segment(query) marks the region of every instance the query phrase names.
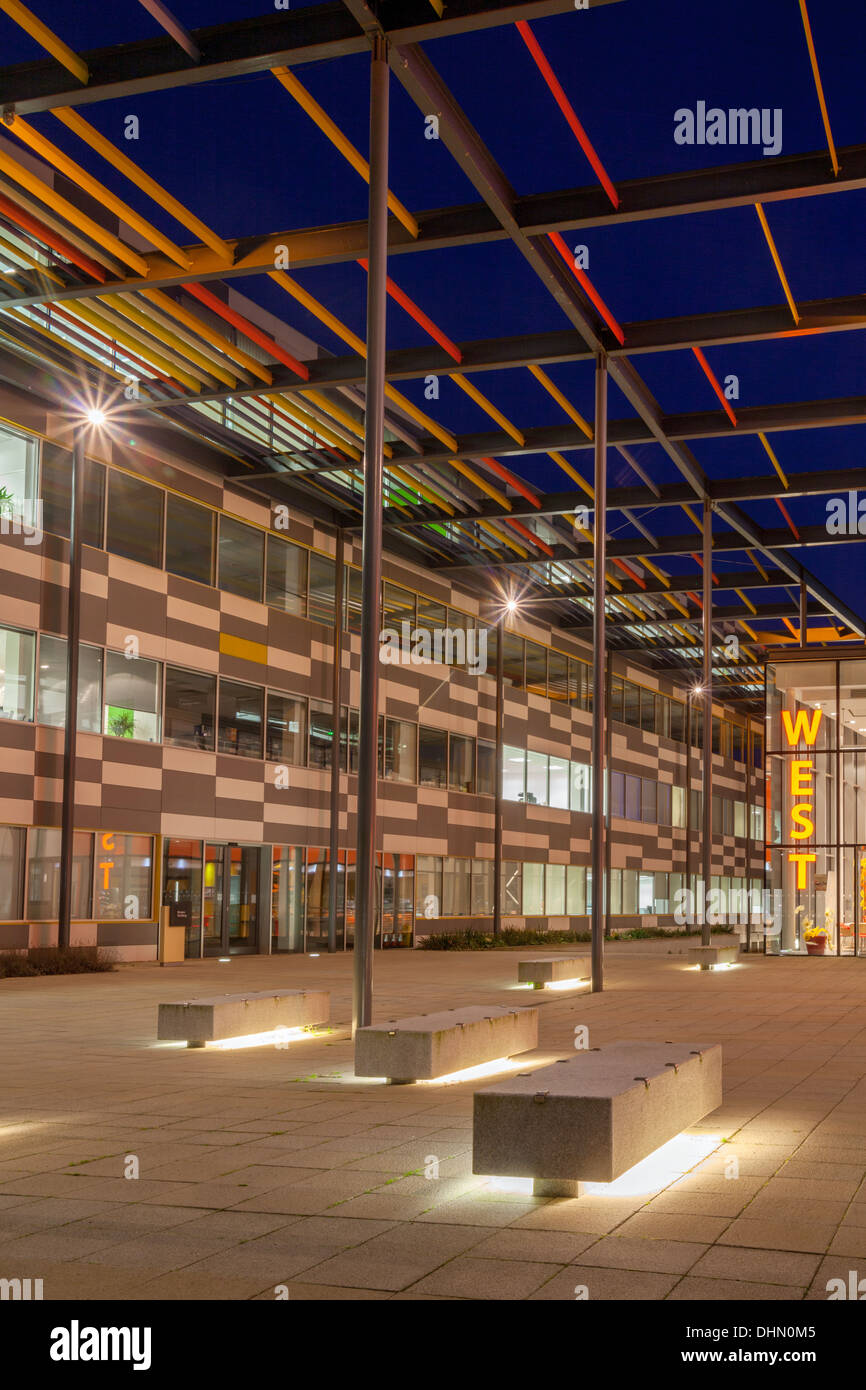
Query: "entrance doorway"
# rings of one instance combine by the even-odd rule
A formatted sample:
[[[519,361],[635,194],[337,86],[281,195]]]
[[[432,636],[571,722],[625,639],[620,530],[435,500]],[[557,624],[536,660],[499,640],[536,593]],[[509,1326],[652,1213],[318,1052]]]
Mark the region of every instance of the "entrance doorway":
[[[210,956],[251,953],[257,950],[261,847],[213,843],[206,843],[205,848],[203,893],[202,898],[203,955]]]

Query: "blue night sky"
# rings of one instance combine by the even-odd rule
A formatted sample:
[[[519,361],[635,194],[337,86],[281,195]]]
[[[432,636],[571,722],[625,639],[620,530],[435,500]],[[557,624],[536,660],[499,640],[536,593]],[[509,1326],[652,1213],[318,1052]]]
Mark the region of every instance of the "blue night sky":
[[[613,182],[760,158],[756,147],[678,145],[674,140],[674,112],[696,106],[781,108],[784,155],[827,148],[797,1],[622,0],[597,10],[538,20],[532,27]],[[82,107],[82,113],[220,234],[233,237],[359,219],[366,215],[367,188],[269,73]],[[565,237],[589,246],[589,276],[620,323],[783,303],[781,289],[753,207],[606,227]],[[424,46],[519,195],[594,183],[593,173],[513,25]],[[455,341],[566,328],[570,325],[510,242],[391,258],[391,276]],[[866,394],[866,356],[862,331],[707,350],[716,376],[739,375],[741,407]],[[767,216],[796,301],[864,294],[865,191],[765,205]],[[861,0],[810,0],[809,9],[836,148],[864,142],[866,9]],[[391,188],[412,211],[479,201],[442,142],[425,140],[423,115],[391,78]],[[156,35],[155,21],[133,0],[107,7],[103,0],[78,0],[71,6],[33,0],[33,9],[78,51]],[[368,151],[368,63],[360,57],[296,67],[296,74],[363,153]],[[785,472],[863,466],[863,431],[849,427],[773,434],[770,440]],[[713,410],[717,400],[691,351],[633,359],[666,413]],[[563,423],[563,413],[526,371],[476,374],[474,381],[512,420],[524,427]],[[364,334],[366,275],[357,265],[298,271],[297,279],[358,333]],[[48,114],[31,118],[35,126],[173,237],[177,226]],[[792,536],[792,552],[862,614],[864,566],[859,545],[798,550]],[[767,476],[772,466],[756,436],[736,436],[691,445],[710,477]],[[403,384],[404,392],[456,433],[488,428],[487,416],[454,385],[444,380],[439,402],[425,404],[421,382]],[[337,353],[347,349],[264,277],[235,281],[239,289]],[[261,15],[266,0],[171,0],[171,8],[188,29]],[[565,364],[548,372],[580,411],[592,418],[593,376],[591,364]],[[566,477],[544,456],[504,461],[542,489],[568,487]],[[34,42],[0,14],[3,65],[41,57]],[[390,303],[389,348],[421,345],[426,335],[398,306]],[[679,477],[659,445],[644,445],[635,456],[660,481]],[[691,530],[681,511],[641,513],[657,535]],[[822,498],[788,502],[795,523],[823,524],[826,504]],[[743,507],[763,527],[785,526],[771,500]],[[609,480],[613,487],[637,481],[626,463],[611,450]],[[140,117],[139,143],[123,144],[123,119],[130,113]],[[630,417],[634,412],[612,387],[610,417]],[[636,534],[619,515],[610,519],[614,534]],[[588,478],[591,454],[569,455]]]

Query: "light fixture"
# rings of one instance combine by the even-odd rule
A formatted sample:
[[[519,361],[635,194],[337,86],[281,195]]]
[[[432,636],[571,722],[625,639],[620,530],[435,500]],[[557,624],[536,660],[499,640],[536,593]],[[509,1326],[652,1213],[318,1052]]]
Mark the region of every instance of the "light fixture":
[[[88,424],[95,428],[101,428],[106,424],[107,417],[104,411],[96,407],[89,407],[85,413],[85,417]]]

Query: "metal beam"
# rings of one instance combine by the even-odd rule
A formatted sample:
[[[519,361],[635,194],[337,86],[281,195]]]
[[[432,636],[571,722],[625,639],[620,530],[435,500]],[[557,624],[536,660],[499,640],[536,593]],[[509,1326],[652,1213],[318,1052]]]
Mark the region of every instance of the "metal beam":
[[[66,689],[61,814],[61,834],[58,912],[58,946],[63,947],[70,945],[72,908],[75,819],[80,616],[81,606],[82,542],[85,503],[83,478],[84,462],[84,438],[80,429],[73,443],[70,482],[70,525],[66,636]]]
[[[703,575],[702,615],[703,649],[702,676],[703,695],[702,760],[702,853],[703,899],[700,916],[702,946],[711,945],[711,929],[706,908],[707,897],[710,892],[713,842],[712,799],[712,712],[713,706],[712,629],[712,605],[713,601],[712,568],[713,539],[712,532],[712,504],[706,500],[703,509],[702,561]]]
[[[594,422],[595,426],[594,483],[597,512],[593,535],[593,670],[591,758],[592,774],[592,833],[591,984],[592,992],[602,992],[604,987],[604,939],[607,921],[606,842],[606,794],[605,740],[606,724],[605,696],[606,688],[606,633],[605,629],[606,553],[607,380],[608,366],[604,354],[599,354],[596,365]]]

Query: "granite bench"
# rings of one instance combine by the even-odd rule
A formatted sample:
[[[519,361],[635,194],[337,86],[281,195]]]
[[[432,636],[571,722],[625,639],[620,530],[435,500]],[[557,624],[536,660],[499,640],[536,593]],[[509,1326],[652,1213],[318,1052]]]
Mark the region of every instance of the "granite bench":
[[[229,994],[174,1003],[160,1003],[158,1014],[158,1039],[163,1040],[184,1040],[189,1047],[203,1047],[210,1042],[270,1032],[275,1030],[314,1026],[328,1023],[330,998],[327,991],[270,990],[258,992]]]
[[[538,1009],[534,1007],[509,1008],[490,1006],[469,1006],[453,1010],[401,1019],[358,1029],[355,1035],[355,1075],[384,1077],[394,1084],[436,1079],[477,1065],[531,1050],[537,1046],[538,1028]]]
[[[585,955],[579,956],[562,956],[543,959],[525,960],[518,963],[518,983],[527,983],[537,990],[543,988],[548,984],[569,981],[577,983],[589,979],[591,970],[589,957]]]
[[[688,947],[688,958],[691,965],[697,965],[702,970],[714,969],[718,966],[735,964],[739,955],[739,945],[724,946],[714,945],[696,945]]]
[[[582,1053],[529,1073],[523,1073],[477,1091],[474,1096],[472,1172],[481,1175],[532,1178],[536,1196],[579,1196],[581,1182],[611,1182],[720,1105],[722,1097],[722,1052],[720,1044],[625,1041]]]

